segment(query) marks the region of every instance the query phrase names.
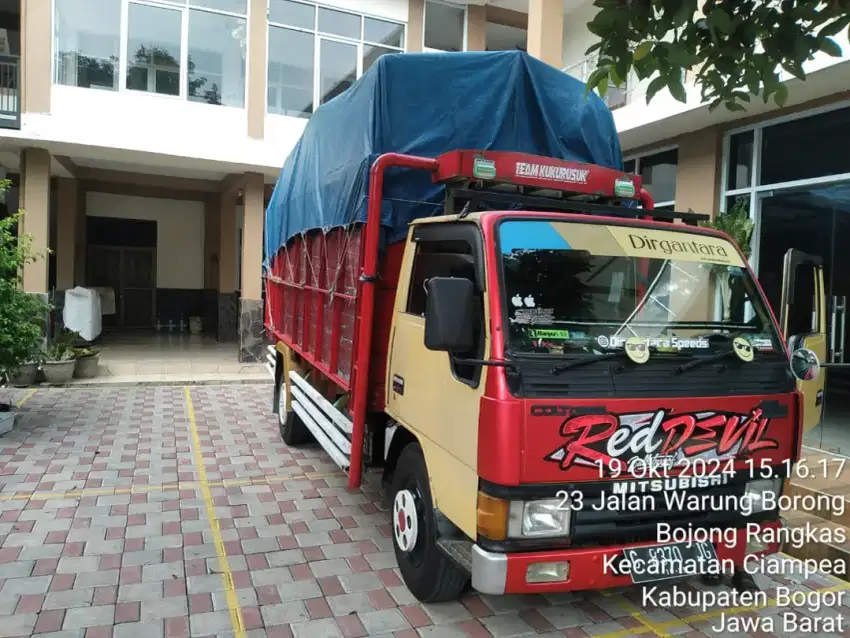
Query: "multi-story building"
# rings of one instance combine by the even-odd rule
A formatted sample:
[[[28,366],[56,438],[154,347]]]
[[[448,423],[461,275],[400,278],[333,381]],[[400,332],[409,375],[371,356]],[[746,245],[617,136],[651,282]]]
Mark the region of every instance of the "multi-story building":
[[[52,248],[51,258],[26,267],[25,287],[33,292],[63,291],[75,285],[113,287],[117,308],[105,321],[122,327],[144,327],[197,315],[222,340],[243,341],[242,358],[252,357],[249,333],[260,317],[263,209],[279,169],[314,109],[350,86],[381,55],[394,52],[522,49],[583,79],[595,64],[583,54],[594,38],[585,27],[595,11],[590,0],[221,0],[0,0],[0,130],[0,164],[14,184],[5,206],[26,208],[25,230],[35,235],[37,246]],[[640,173],[659,205],[716,213],[734,205],[745,207],[756,222],[752,259],[774,301],[783,252],[792,243],[826,258],[831,296],[850,294],[850,268],[843,267],[842,239],[850,239],[850,125],[850,50],[844,37],[845,58],[818,57],[809,63],[808,81],[789,80],[790,103],[782,109],[755,100],[746,113],[707,110],[689,76],[686,104],[660,93],[647,107],[643,84],[632,81],[608,94],[630,169]]]

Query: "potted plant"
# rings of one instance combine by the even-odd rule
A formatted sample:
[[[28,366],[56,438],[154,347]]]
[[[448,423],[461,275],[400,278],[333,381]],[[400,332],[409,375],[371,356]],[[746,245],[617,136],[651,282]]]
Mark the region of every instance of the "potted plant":
[[[45,359],[41,367],[47,382],[53,384],[64,384],[72,380],[77,362],[74,355],[74,344],[78,336],[76,332],[65,331],[45,348]]]
[[[32,237],[25,233],[18,234],[18,225],[24,213],[20,211],[0,221],[0,383],[5,381],[12,385],[30,385],[34,382],[39,362],[46,316],[50,309],[40,296],[26,293],[22,288],[23,266],[43,257],[32,250]],[[0,431],[8,431],[14,422],[15,407],[12,401],[0,399]],[[0,200],[4,196],[11,184],[10,180],[0,180]]]
[[[749,216],[749,198],[741,196],[736,198],[735,203],[729,211],[717,215],[708,222],[701,222],[701,226],[711,228],[726,233],[740,248],[748,260],[751,254],[751,241],[754,225]],[[728,321],[731,317],[732,297],[732,283],[730,270],[726,270],[718,274],[718,284],[723,302],[723,319]]]
[[[73,377],[87,379],[95,378],[98,374],[99,356],[99,349],[89,346],[85,347],[74,348],[73,353],[75,358],[76,364]]]

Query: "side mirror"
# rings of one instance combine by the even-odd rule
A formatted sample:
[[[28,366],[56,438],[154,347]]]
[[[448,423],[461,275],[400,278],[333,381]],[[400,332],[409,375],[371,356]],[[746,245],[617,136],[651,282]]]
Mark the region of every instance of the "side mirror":
[[[810,381],[816,379],[820,372],[820,363],[816,354],[811,350],[807,348],[798,348],[792,352],[790,364],[792,374],[798,381]]]
[[[448,277],[433,277],[426,282],[425,345],[430,351],[463,352],[470,350],[473,346],[473,284],[469,279]]]

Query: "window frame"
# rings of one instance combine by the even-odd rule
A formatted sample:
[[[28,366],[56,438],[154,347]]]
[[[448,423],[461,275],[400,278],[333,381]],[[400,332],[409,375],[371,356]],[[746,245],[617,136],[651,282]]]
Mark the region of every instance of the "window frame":
[[[646,159],[672,151],[677,151],[677,156],[676,171],[678,176],[678,145],[670,145],[654,149],[650,152],[639,154],[633,154],[624,156],[623,163],[634,161],[636,166],[633,175],[640,176],[641,164],[641,159]],[[665,206],[667,210],[673,210],[675,205],[675,189],[674,191],[674,199],[654,202],[654,208],[658,209]]]
[[[117,88],[95,87],[101,90],[111,90],[121,93],[141,94],[158,98],[205,104],[210,104],[202,100],[192,99],[188,94],[189,25],[191,13],[195,11],[244,20],[247,39],[250,2],[246,1],[246,14],[241,14],[207,7],[189,0],[120,0],[121,4],[119,14],[119,49],[118,64],[116,68],[117,80]],[[180,56],[178,72],[179,76],[179,88],[178,95],[172,95],[149,90],[145,91],[127,87],[127,72],[130,65],[128,48],[129,40],[129,9],[131,4],[169,10],[177,13],[180,17]],[[93,88],[65,84],[58,81],[57,68],[58,35],[56,30],[57,0],[53,0],[51,9],[53,50],[51,57],[51,72],[52,84],[77,88]],[[244,84],[242,106],[230,106],[232,108],[247,108],[247,73],[248,55],[247,40],[243,70]],[[155,86],[155,76],[157,70],[174,72],[173,68],[154,65],[143,66],[154,74],[148,73],[148,87]],[[229,106],[224,103],[214,106]]]
[[[423,244],[432,245],[447,242],[460,242],[468,245],[474,271],[474,278],[473,282],[475,293],[480,303],[479,314],[480,323],[478,341],[475,345],[476,353],[472,359],[484,359],[486,354],[487,332],[487,285],[485,267],[483,236],[479,226],[471,222],[463,221],[420,225],[414,227],[412,235],[414,246],[406,299],[401,313],[420,320],[424,329],[425,315],[415,313],[410,311],[416,264]],[[484,366],[480,364],[464,364],[449,360],[449,368],[455,380],[474,389],[480,385]],[[458,366],[470,366],[472,369],[469,377],[458,374]]]
[[[267,114],[288,117],[302,117],[281,113],[280,107],[275,111],[270,110],[269,97],[274,89],[278,92],[276,104],[280,104],[281,91],[283,83],[272,85],[269,71],[271,62],[270,55],[271,29],[280,29],[299,32],[312,35],[314,48],[312,61],[313,69],[313,113],[321,104],[322,97],[321,84],[321,41],[327,40],[356,46],[357,51],[356,82],[363,75],[363,59],[365,46],[378,47],[400,53],[406,53],[408,45],[408,24],[399,21],[365,12],[352,11],[318,2],[308,2],[300,0],[287,0],[296,4],[314,7],[312,29],[272,20],[270,13],[267,21],[266,56],[266,95],[265,108]],[[319,30],[319,17],[320,9],[326,9],[358,17],[360,21],[360,37],[355,39]],[[365,39],[365,26],[367,18],[396,25],[402,28],[403,46],[397,47]]]

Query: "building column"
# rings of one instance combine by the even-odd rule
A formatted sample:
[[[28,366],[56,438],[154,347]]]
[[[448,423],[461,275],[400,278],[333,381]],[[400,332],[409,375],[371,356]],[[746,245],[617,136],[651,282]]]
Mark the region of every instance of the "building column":
[[[22,112],[37,113],[50,113],[51,89],[52,47],[44,45],[53,42],[52,13],[52,3],[48,0],[29,0],[20,4],[22,68],[21,73],[22,88],[21,92]]]
[[[267,0],[250,0],[247,34],[247,131],[249,137],[263,140],[266,109],[267,83],[267,45],[268,33]]]
[[[241,287],[239,336],[240,342],[240,362],[258,362],[264,360],[264,309],[262,297],[262,273],[264,214],[264,178],[262,174],[248,172],[245,176],[244,198],[244,216],[242,236]]]
[[[238,333],[238,300],[236,290],[236,240],[237,230],[236,207],[236,193],[232,191],[222,193],[219,198],[218,271],[217,287],[218,291],[217,328],[217,341],[227,342],[236,341]]]
[[[691,209],[695,212],[714,216],[718,210],[718,197],[721,179],[722,135],[718,128],[712,127],[679,137],[678,142],[678,159],[676,177],[676,187],[675,210],[685,212]]]
[[[409,0],[408,19],[406,51],[410,53],[419,52],[423,51],[424,34],[425,0]]]
[[[220,220],[220,196],[216,195],[207,198],[204,203],[204,300],[203,317],[204,333],[211,334],[217,337],[218,333],[218,294],[219,272]]]
[[[79,224],[78,215],[78,182],[72,178],[59,177],[58,182],[57,196],[56,259],[56,291],[64,291],[74,287],[75,283],[75,271],[77,240],[77,232]]]
[[[32,263],[26,264],[23,269],[23,287],[26,292],[47,294],[48,290],[48,255],[50,223],[49,201],[50,193],[50,154],[45,149],[29,148],[21,151],[21,172],[20,207],[25,213],[19,225],[19,232],[32,235],[32,250],[41,256]]]
[[[467,51],[486,51],[486,39],[487,9],[485,6],[473,5],[468,5],[467,10],[467,27],[466,37]]]
[[[74,281],[75,285],[86,286],[87,246],[87,219],[86,215],[87,203],[87,194],[88,192],[83,184],[78,183],[76,190],[77,203],[76,206],[76,239],[74,265]]]
[[[529,54],[559,69],[563,68],[564,0],[529,0],[528,25],[528,50]]]

